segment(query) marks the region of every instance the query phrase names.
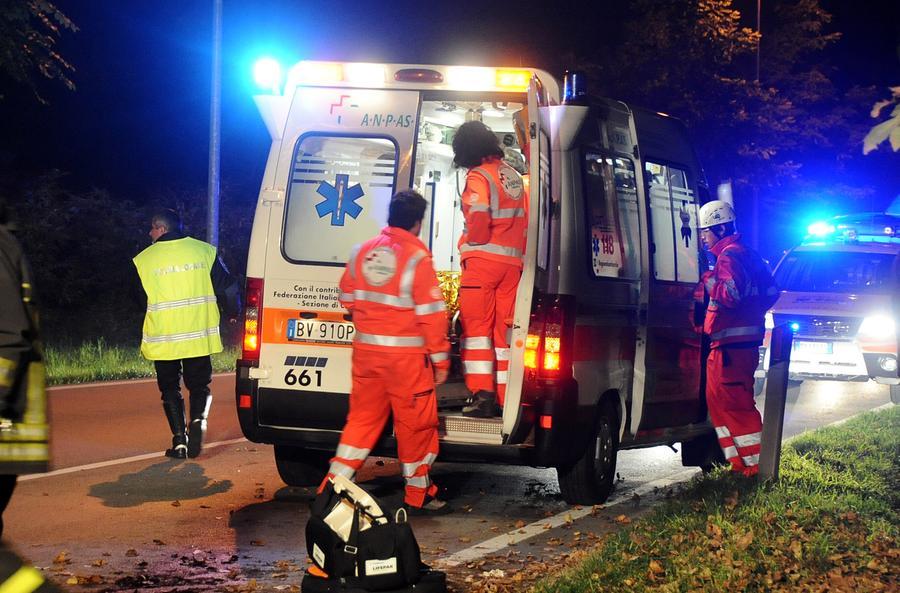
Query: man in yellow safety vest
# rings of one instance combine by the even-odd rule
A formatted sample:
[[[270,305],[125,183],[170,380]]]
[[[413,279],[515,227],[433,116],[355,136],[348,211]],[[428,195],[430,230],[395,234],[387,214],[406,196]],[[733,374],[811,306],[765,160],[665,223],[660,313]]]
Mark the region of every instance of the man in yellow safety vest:
[[[217,255],[215,246],[184,235],[178,214],[171,210],[161,210],[152,217],[150,235],[153,243],[133,259],[147,297],[147,306],[140,352],[146,359],[154,361],[163,407],[173,435],[171,448],[165,451],[167,456],[180,459],[197,457],[201,451],[211,400],[209,385],[212,371],[210,354],[223,351],[219,325],[219,302],[223,304],[227,313],[236,315],[240,308],[238,287]],[[180,384],[182,375],[190,396],[190,425],[186,426]]]

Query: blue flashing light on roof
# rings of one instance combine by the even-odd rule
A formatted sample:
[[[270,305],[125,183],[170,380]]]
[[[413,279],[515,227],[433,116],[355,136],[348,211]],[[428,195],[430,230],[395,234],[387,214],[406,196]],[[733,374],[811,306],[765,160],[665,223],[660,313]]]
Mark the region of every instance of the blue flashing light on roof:
[[[792,322],[790,325],[790,330],[791,328],[792,332],[796,332],[798,331],[800,327],[799,323],[795,322]]]
[[[824,237],[834,233],[835,229],[834,225],[823,221],[819,221],[807,226],[807,234],[814,237]]]
[[[586,77],[584,73],[579,71],[566,71],[564,77],[564,86],[562,103],[567,104],[579,104],[587,98],[586,83]]]
[[[257,60],[253,67],[253,76],[255,82],[260,89],[273,94],[280,94],[281,90],[282,74],[281,66],[275,59],[266,57]]]

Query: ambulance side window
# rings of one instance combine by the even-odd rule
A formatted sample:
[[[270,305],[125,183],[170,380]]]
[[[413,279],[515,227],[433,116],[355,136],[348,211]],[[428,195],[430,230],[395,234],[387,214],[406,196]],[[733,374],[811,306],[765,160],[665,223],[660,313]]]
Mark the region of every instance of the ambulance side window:
[[[693,283],[699,280],[697,217],[696,197],[690,187],[686,170],[673,165],[661,164],[648,159],[645,163],[646,178],[649,191],[650,219],[655,250],[653,254],[655,278],[659,280]]]
[[[585,154],[584,171],[589,246],[592,273],[596,277],[635,279],[639,277],[639,263],[640,233],[634,164],[629,158],[598,152],[589,151]]]
[[[355,245],[377,234],[386,225],[389,203],[395,187],[398,149],[392,140],[381,137],[332,136],[312,133],[301,136],[297,143],[286,201],[282,245],[284,257],[291,262],[343,266]]]

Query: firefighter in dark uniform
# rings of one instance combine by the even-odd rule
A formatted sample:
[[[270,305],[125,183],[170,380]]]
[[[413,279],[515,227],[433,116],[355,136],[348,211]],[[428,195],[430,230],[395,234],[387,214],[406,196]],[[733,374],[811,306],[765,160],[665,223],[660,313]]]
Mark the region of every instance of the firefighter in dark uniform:
[[[29,267],[20,245],[9,229],[8,210],[0,197],[0,404],[2,408],[0,412],[0,535],[3,529],[2,512],[6,509],[15,487],[18,475],[48,471],[49,462],[49,432],[42,349],[40,342]]]

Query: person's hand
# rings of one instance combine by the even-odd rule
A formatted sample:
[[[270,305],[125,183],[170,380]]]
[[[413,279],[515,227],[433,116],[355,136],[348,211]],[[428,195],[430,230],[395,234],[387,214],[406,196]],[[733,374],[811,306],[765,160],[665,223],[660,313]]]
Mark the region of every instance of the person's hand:
[[[448,377],[449,373],[449,368],[439,368],[435,367],[434,372],[434,379],[435,385],[439,385],[445,383]]]

